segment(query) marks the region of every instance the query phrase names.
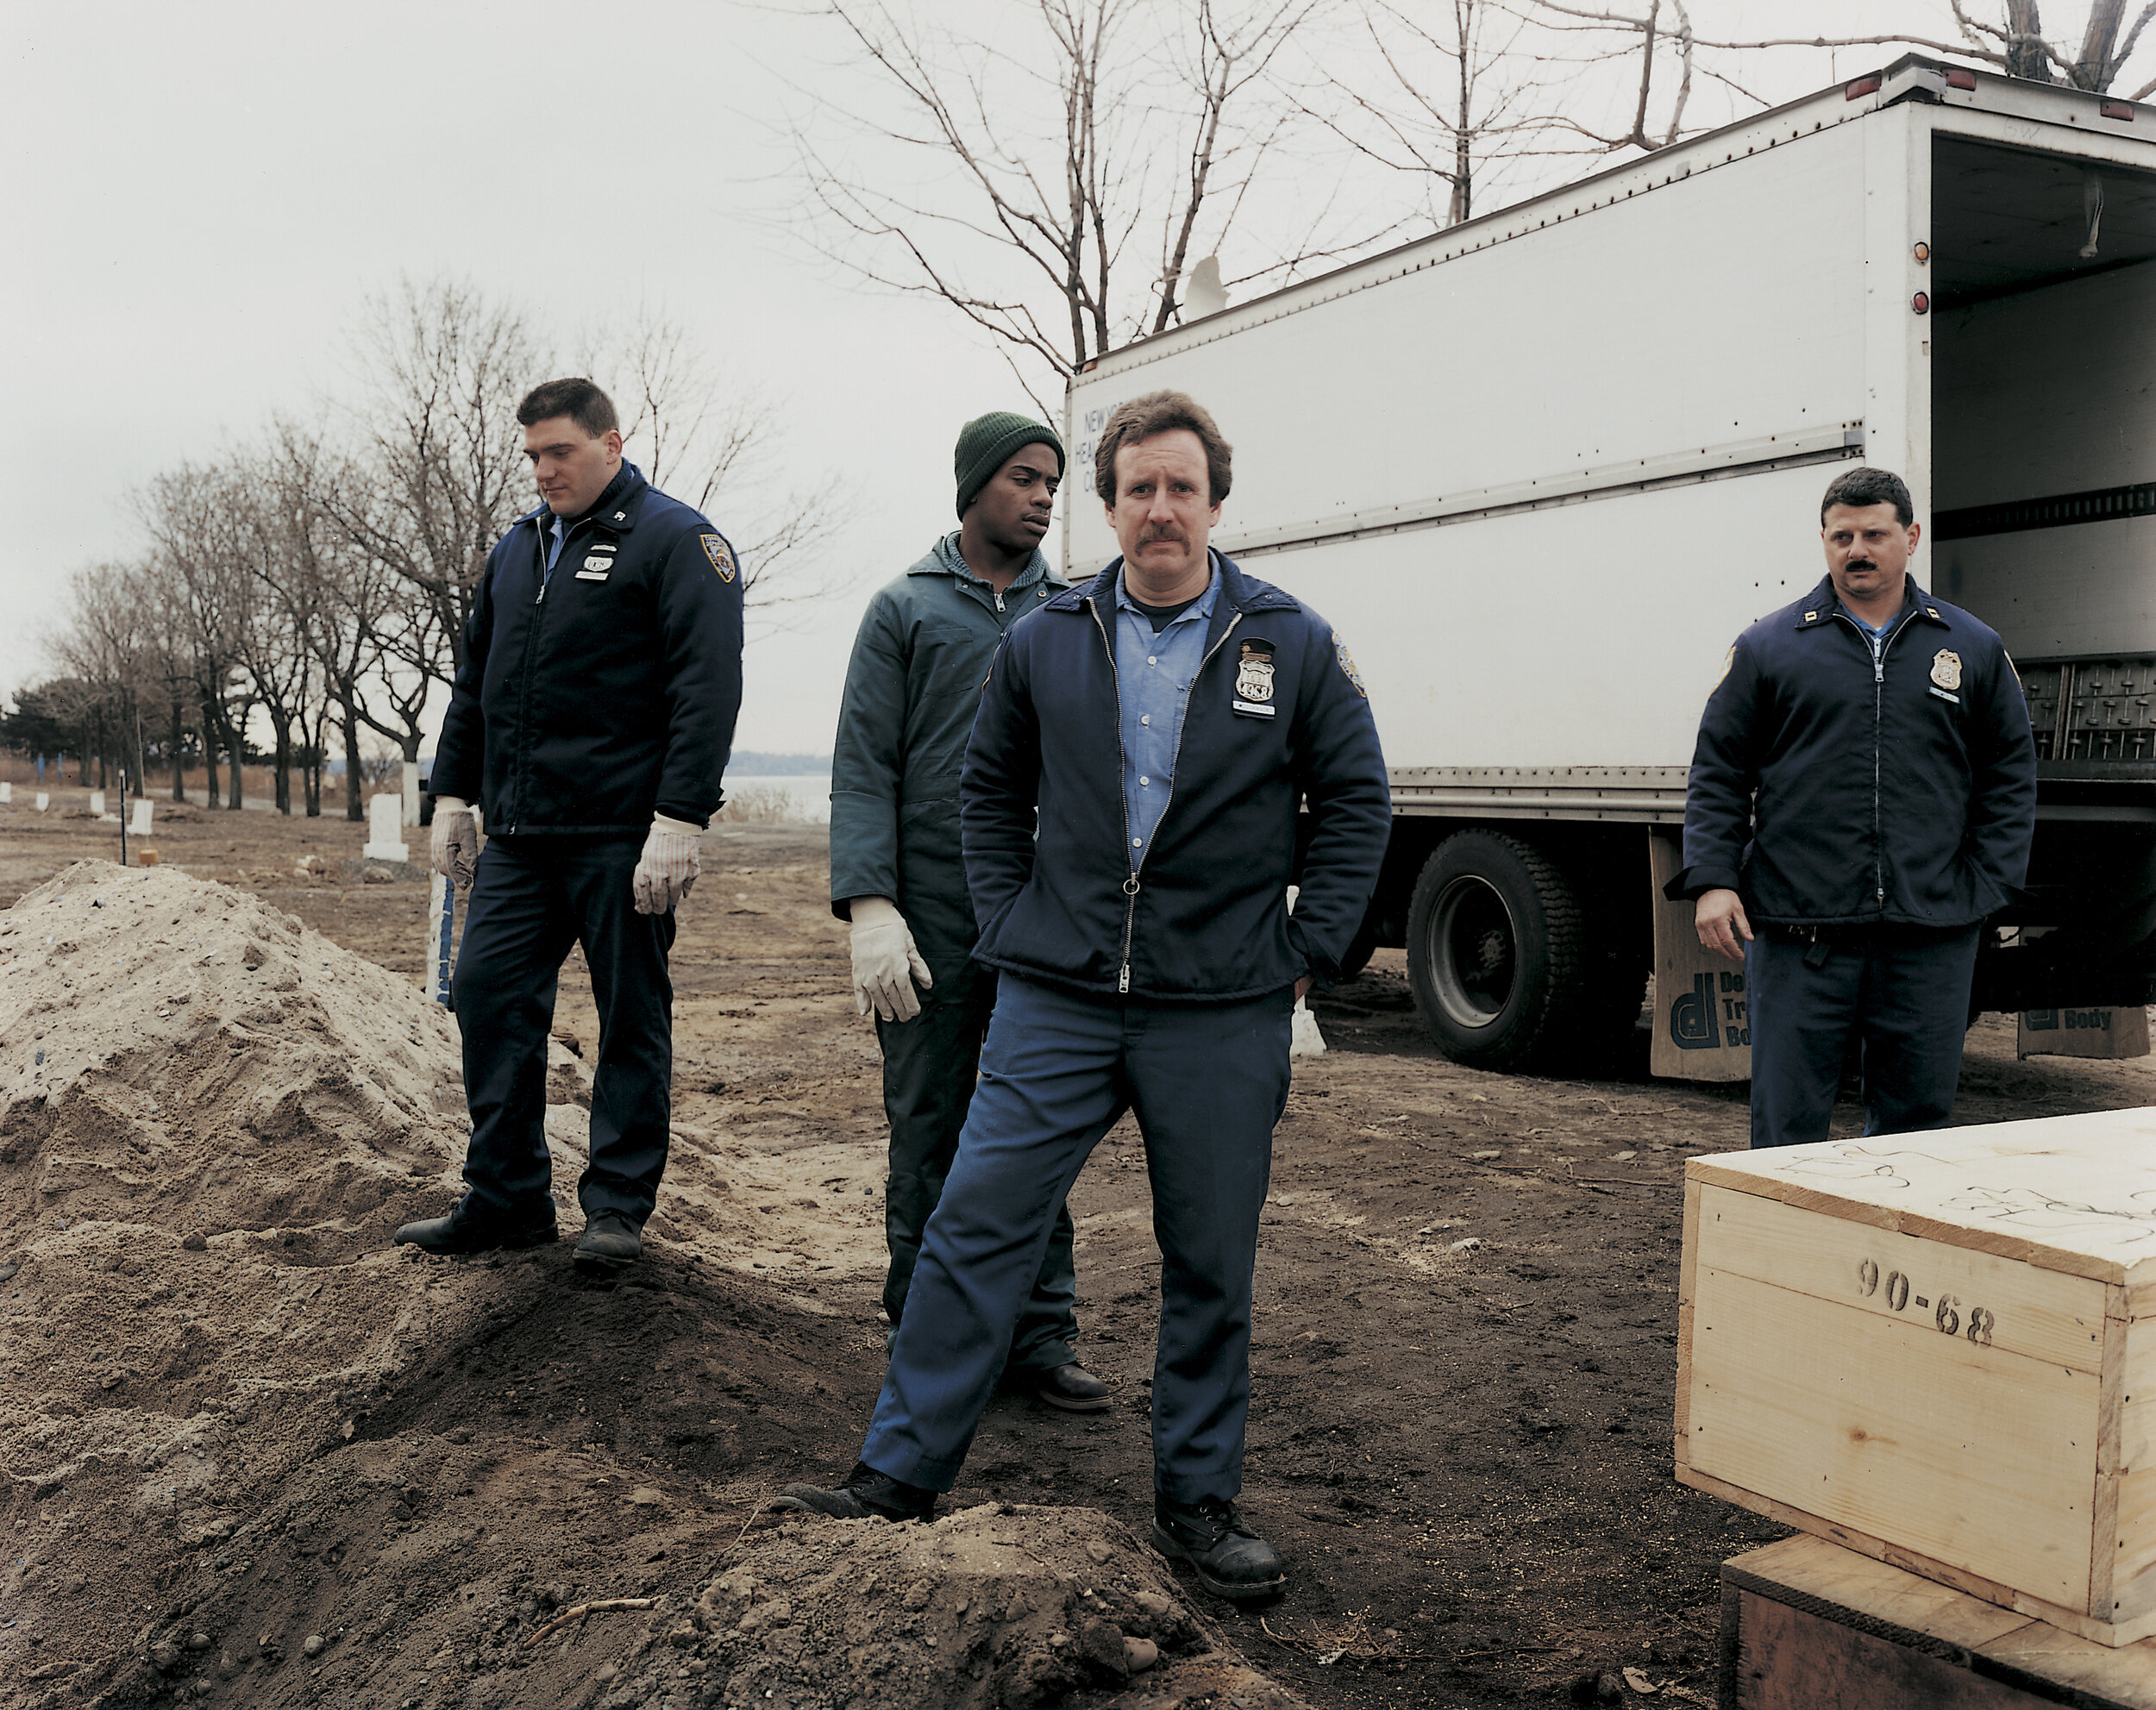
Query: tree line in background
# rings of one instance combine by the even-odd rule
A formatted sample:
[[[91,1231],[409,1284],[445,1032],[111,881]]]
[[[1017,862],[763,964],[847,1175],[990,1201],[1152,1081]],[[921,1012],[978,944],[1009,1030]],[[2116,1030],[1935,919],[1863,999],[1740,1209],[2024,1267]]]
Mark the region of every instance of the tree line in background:
[[[205,767],[208,805],[241,807],[244,764],[269,765],[279,811],[322,813],[326,777],[342,769],[346,817],[363,818],[362,786],[420,756],[427,716],[461,666],[464,630],[491,547],[535,501],[514,409],[530,385],[558,370],[548,347],[521,313],[453,281],[405,285],[372,302],[353,338],[353,383],[307,421],[279,415],[259,436],[210,460],[166,469],[133,495],[144,546],[135,557],[78,570],[47,648],[54,672],[0,717],[0,748],[79,757],[85,780],[147,793],[155,781],[185,801],[188,770]],[[677,323],[649,313],[586,340],[573,371],[600,376],[621,411],[628,454],[653,482],[702,510],[726,504],[747,599],[768,623],[817,593],[818,548],[842,520],[827,503],[772,497],[778,412],[765,398],[730,387]]]

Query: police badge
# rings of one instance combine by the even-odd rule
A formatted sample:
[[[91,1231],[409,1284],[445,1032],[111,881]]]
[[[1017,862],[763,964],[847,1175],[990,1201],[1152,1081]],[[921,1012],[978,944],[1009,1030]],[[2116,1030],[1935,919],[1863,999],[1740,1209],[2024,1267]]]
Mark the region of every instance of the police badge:
[[[1931,681],[1940,689],[1950,692],[1958,691],[1962,679],[1962,662],[1956,652],[1942,648],[1934,655],[1930,674]]]
[[[736,561],[726,542],[718,534],[704,534],[699,537],[703,549],[722,580],[731,583],[736,575]]]
[[[1237,673],[1233,686],[1232,711],[1247,716],[1269,717],[1276,716],[1273,705],[1275,668],[1272,642],[1254,637],[1239,643]]]

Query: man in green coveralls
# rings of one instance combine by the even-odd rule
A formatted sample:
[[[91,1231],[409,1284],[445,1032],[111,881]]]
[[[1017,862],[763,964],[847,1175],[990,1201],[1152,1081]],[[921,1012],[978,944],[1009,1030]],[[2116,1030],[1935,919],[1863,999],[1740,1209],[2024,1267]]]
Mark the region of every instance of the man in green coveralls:
[[[939,1199],[973,1093],[982,1042],[994,1003],[995,974],[969,961],[977,934],[959,840],[958,786],[982,685],[1006,630],[1065,586],[1041,554],[1065,459],[1054,429],[1020,415],[997,411],[966,423],[955,451],[958,528],[870,601],[854,647],[834,749],[830,890],[835,915],[850,921],[854,987],[859,1013],[875,1012],[890,1135],[886,1220],[889,1263],[883,1300],[893,1334],[902,1315],[925,1225]],[[1076,1362],[1072,1225],[1062,1210],[1009,1355],[1008,1383],[1064,1412],[1098,1412],[1112,1405],[1108,1387]]]

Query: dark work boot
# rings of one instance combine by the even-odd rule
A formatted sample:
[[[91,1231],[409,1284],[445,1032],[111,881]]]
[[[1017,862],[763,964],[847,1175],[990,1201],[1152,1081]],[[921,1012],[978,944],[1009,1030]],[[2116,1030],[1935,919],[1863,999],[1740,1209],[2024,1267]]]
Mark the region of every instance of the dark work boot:
[[[1076,1413],[1093,1413],[1108,1411],[1112,1406],[1112,1396],[1109,1385],[1074,1361],[1051,1369],[1027,1368],[1012,1370],[1006,1378],[1006,1385],[1061,1411]]]
[[[392,1244],[408,1244],[437,1256],[469,1255],[500,1249],[524,1249],[549,1243],[558,1239],[558,1228],[551,1203],[541,1216],[525,1223],[477,1218],[467,1214],[466,1203],[461,1201],[448,1216],[404,1224],[396,1231]]]
[[[1247,1525],[1232,1501],[1211,1496],[1188,1505],[1175,1503],[1156,1493],[1152,1543],[1163,1555],[1191,1563],[1203,1588],[1219,1597],[1238,1601],[1269,1599],[1283,1592],[1288,1580],[1281,1556]]]
[[[937,1492],[907,1485],[858,1462],[843,1482],[833,1490],[800,1483],[790,1484],[768,1506],[774,1509],[812,1512],[848,1519],[879,1518],[895,1522],[925,1519],[933,1508]]]
[[[603,1278],[615,1276],[635,1262],[642,1254],[639,1228],[621,1213],[603,1212],[591,1217],[575,1248],[573,1267],[583,1275]]]

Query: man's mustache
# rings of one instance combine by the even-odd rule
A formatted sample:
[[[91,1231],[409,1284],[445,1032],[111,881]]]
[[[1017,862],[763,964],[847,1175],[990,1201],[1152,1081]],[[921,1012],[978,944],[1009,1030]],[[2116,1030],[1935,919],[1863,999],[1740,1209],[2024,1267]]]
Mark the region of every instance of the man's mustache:
[[[1163,542],[1188,544],[1188,537],[1183,532],[1171,525],[1150,525],[1141,536],[1139,544]]]
[[[1847,571],[1867,570],[1875,570],[1879,567],[1875,561],[1866,558],[1856,558],[1847,561],[1845,567]]]

